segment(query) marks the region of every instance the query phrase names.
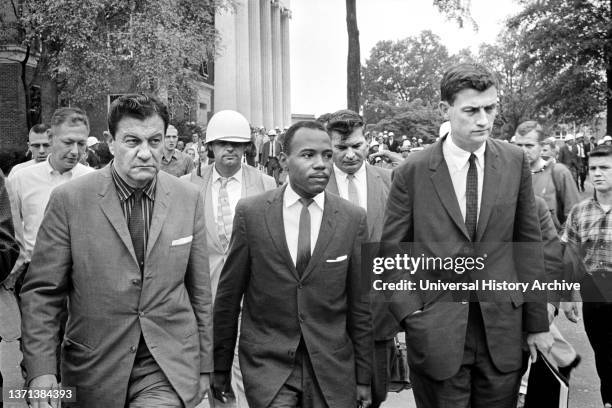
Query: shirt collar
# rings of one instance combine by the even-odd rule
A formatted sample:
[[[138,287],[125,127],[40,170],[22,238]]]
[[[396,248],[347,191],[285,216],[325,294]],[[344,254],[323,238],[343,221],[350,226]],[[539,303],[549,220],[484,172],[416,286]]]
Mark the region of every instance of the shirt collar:
[[[233,179],[242,185],[243,175],[243,170],[241,165],[241,168],[233,175],[229,177],[228,176],[228,181]],[[218,182],[216,181],[223,177],[218,172],[213,162],[212,169],[212,179],[213,183]]]
[[[289,208],[297,203],[301,197],[294,191],[290,183],[288,183],[284,194],[284,204],[285,208]],[[324,208],[324,191],[313,197],[314,202],[322,211]]]
[[[177,149],[175,148],[173,151],[172,155],[171,155],[169,160],[166,161],[170,162],[174,157],[174,159],[179,160],[181,152]],[[165,154],[162,154],[164,161],[166,158]]]
[[[366,170],[365,159],[362,163],[361,167],[352,175],[354,175],[356,180],[360,181],[365,178],[366,174]],[[339,174],[344,182],[348,179],[348,173],[343,172],[343,171],[334,164],[333,166],[334,168],[334,172],[335,174]]]
[[[444,158],[449,166],[456,170],[459,170],[465,167],[469,161],[471,153],[462,149],[456,145],[452,139],[450,132],[443,143]],[[477,160],[477,165],[482,168],[484,165],[484,154],[486,147],[486,140],[477,150],[473,152],[476,156]]]
[[[45,161],[47,168],[49,174],[55,174],[63,176],[68,176],[72,177],[73,173],[74,175],[74,169],[79,165],[78,161],[77,163],[72,169],[60,174],[59,171],[53,168],[50,162],[51,154],[49,154],[45,160]]]
[[[119,197],[121,201],[126,201],[133,193],[136,189],[128,184],[117,172],[114,166],[114,160],[110,162],[111,174]],[[144,193],[151,201],[155,201],[155,191],[157,175],[142,189]]]

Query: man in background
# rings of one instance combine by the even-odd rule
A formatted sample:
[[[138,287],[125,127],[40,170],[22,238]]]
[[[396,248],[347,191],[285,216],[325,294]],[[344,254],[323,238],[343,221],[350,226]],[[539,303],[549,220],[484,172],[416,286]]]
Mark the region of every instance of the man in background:
[[[51,144],[51,137],[49,133],[49,126],[42,124],[38,124],[31,127],[28,137],[28,151],[31,153],[32,159],[23,163],[18,164],[14,166],[9,174],[9,177],[17,171],[22,168],[28,167],[37,163],[44,161],[49,153],[49,149]]]
[[[178,140],[178,130],[170,124],[164,139],[163,154],[161,160],[161,170],[162,170],[176,177],[180,177],[190,173],[194,167],[194,163],[189,156],[181,152],[176,148]]]

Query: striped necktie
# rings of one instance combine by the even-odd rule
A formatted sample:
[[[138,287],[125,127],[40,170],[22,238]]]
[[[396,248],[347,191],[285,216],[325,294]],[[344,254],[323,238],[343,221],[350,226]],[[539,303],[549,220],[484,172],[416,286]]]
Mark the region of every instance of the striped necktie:
[[[141,272],[144,270],[145,244],[145,226],[142,205],[143,190],[134,190],[133,194],[134,196],[134,202],[130,214],[128,224],[128,228],[132,241],[134,250]]]
[[[348,195],[349,201],[356,205],[356,206],[360,206],[359,194],[358,193],[357,187],[355,181],[355,175],[353,174],[349,174],[347,175],[348,187]]]
[[[217,220],[217,227],[219,238],[225,252],[227,250],[231,236],[233,219],[232,218],[227,189],[228,178],[224,177],[219,178],[220,185],[218,197]]]

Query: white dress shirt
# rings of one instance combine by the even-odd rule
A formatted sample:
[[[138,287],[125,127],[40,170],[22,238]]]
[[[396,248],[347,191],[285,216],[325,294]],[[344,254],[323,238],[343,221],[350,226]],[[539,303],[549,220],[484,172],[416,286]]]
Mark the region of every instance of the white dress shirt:
[[[8,176],[9,177],[11,177],[13,175],[19,170],[23,168],[26,168],[31,166],[37,164],[36,160],[35,159],[31,159],[31,160],[15,165],[11,170]]]
[[[243,171],[242,166],[233,176],[229,177],[228,182],[226,187],[228,195],[232,220],[234,217],[236,206],[242,195]],[[215,166],[213,164],[212,177],[212,198],[214,219],[217,219],[218,211],[219,189],[220,191],[221,183],[220,179],[222,176],[217,171]]]
[[[292,259],[295,265],[297,256],[299,227],[299,220],[301,211],[303,206],[299,201],[300,197],[292,188],[289,183],[285,190],[283,198],[283,221],[285,234],[288,248]],[[313,198],[313,202],[308,208],[310,214],[311,228],[311,255],[314,250],[318,237],[322,219],[324,206],[325,197],[324,192],[322,192]]]
[[[10,196],[18,213],[13,217],[23,225],[23,234],[26,262],[30,262],[37,234],[43,219],[44,212],[53,189],[58,186],[95,170],[79,163],[71,170],[61,174],[50,165],[48,155],[47,160],[19,170],[13,174],[9,180],[10,188]]]
[[[443,143],[443,155],[446,162],[454,189],[464,221],[466,217],[466,190],[467,176],[469,168],[469,158],[471,153],[460,148],[454,143],[450,134],[449,134]],[[476,155],[476,163],[478,178],[478,205],[477,220],[480,212],[484,173],[484,154],[486,146],[486,142],[473,153]]]
[[[359,170],[354,173],[354,181],[358,194],[360,207],[367,211],[367,178],[365,160]],[[336,178],[339,194],[343,198],[349,200],[348,185],[348,174],[340,170],[334,163],[334,174]]]

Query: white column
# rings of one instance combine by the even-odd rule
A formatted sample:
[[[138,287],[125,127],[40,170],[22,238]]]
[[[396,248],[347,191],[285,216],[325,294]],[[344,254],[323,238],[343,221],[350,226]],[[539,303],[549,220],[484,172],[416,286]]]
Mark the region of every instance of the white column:
[[[272,61],[273,83],[273,98],[274,126],[282,126],[283,120],[283,102],[282,81],[281,30],[281,24],[280,5],[278,1],[275,1],[272,5],[271,26],[272,24]]]
[[[283,126],[290,126],[292,121],[291,118],[291,91],[290,68],[290,35],[289,24],[291,16],[290,10],[284,9],[281,16],[281,31],[282,53],[282,82],[283,104]]]
[[[250,69],[249,34],[249,20],[248,11],[249,9],[248,0],[238,0],[236,3],[236,22],[235,26],[236,32],[236,53],[237,75],[236,80],[237,104],[235,109],[246,117],[251,122],[251,97],[250,93],[251,87]]]
[[[236,109],[237,104],[236,81],[236,66],[237,68],[236,52],[235,15],[227,10],[223,10],[215,14],[215,26],[219,32],[220,36],[220,40],[218,52],[215,58],[214,73],[215,77],[214,100],[214,111],[218,111],[226,109]]]
[[[249,28],[249,60],[251,95],[251,123],[255,126],[263,126],[264,122],[263,117],[263,98],[262,89],[261,48],[260,11],[260,0],[248,0]]]
[[[262,76],[263,118],[263,124],[268,130],[274,127],[273,104],[273,87],[272,64],[272,42],[271,19],[271,5],[270,0],[261,0],[260,16],[261,28],[261,62]]]

